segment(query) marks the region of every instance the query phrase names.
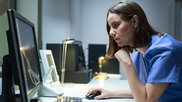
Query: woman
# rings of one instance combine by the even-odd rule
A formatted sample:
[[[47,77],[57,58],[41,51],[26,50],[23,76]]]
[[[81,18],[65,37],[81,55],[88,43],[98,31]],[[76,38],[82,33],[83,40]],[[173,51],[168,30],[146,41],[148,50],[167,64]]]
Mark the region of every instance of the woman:
[[[128,80],[130,86],[130,90],[126,90],[110,91],[100,88],[91,89],[88,94],[95,92],[99,92],[102,94],[95,97],[95,99],[107,98],[118,97],[133,97],[138,102],[171,102],[173,101],[178,102],[182,101],[182,53],[181,55],[182,49],[182,43],[176,40],[167,33],[161,33],[154,30],[149,24],[145,14],[141,7],[137,3],[128,1],[123,2],[121,1],[108,10],[107,19],[107,31],[109,35],[109,47],[107,52],[106,57],[111,58],[116,57],[119,61],[119,62],[123,64]],[[136,50],[133,56],[133,59],[131,59],[130,54],[133,50]]]

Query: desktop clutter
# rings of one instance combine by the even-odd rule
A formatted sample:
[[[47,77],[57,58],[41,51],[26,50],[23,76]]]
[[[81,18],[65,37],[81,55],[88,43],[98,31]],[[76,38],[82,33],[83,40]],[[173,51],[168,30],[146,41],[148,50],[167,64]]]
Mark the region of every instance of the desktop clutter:
[[[85,63],[85,58],[82,46],[82,43],[83,42],[72,39],[68,39],[62,44],[58,44],[52,43],[47,44],[47,50],[51,50],[53,54],[58,73],[60,76],[60,80],[61,78],[63,69],[61,68],[65,68],[64,82],[82,83],[87,83],[91,80],[92,76],[92,71],[91,69],[87,69]]]
[[[60,77],[58,73],[57,74],[57,69],[51,51],[46,50],[42,50],[40,51],[41,61],[40,60],[38,51],[37,47],[35,30],[34,25],[33,23],[32,23],[13,9],[8,9],[7,14],[8,16],[9,28],[6,33],[8,43],[9,53],[3,57],[2,74],[2,94],[0,97],[0,102],[38,102],[40,97],[51,97],[57,99],[58,99],[57,96],[61,96],[63,93],[62,87],[60,81]],[[86,76],[82,82],[89,82],[90,80],[90,71],[83,70],[82,71],[80,67],[72,67],[75,68],[80,68],[78,73],[82,75],[86,75]],[[73,99],[79,99],[81,101],[76,102],[81,102],[82,99],[78,97]],[[62,97],[61,100],[65,100]],[[78,57],[75,58],[78,60]],[[41,64],[42,62],[42,66],[41,68]],[[73,74],[69,75],[72,76]],[[77,65],[79,64],[74,64]]]
[[[47,44],[47,50],[40,50],[41,62],[40,60],[36,42],[36,36],[35,31],[34,24],[14,10],[10,8],[7,12],[9,25],[9,29],[7,31],[7,37],[9,50],[9,54],[4,56],[3,60],[2,71],[2,96],[0,98],[0,102],[2,102],[1,99],[2,98],[3,102],[31,102],[38,101],[37,99],[40,97],[52,97],[61,96],[64,92],[62,86],[64,82],[81,83],[88,83],[92,78],[92,67],[86,69],[84,52],[82,46],[82,42],[72,39],[68,39],[64,40],[62,44]],[[87,99],[92,99],[100,93],[95,93],[90,95],[86,96]],[[80,100],[75,102],[82,102],[80,97],[75,98],[76,99]],[[18,86],[17,90],[15,90],[14,86]],[[63,97],[57,99],[62,99]],[[68,99],[68,97],[65,98]],[[74,97],[69,97],[72,98]]]

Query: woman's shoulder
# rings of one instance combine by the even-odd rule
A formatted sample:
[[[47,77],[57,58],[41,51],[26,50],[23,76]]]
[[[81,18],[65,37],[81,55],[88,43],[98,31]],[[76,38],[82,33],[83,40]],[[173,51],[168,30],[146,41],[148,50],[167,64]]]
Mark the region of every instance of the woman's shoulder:
[[[153,35],[152,38],[151,43],[150,43],[148,48],[146,52],[146,54],[153,54],[151,55],[155,54],[154,55],[163,53],[167,51],[167,52],[176,53],[181,52],[182,50],[182,42],[179,41],[174,38],[168,34],[167,33],[165,34],[161,35],[163,36]]]

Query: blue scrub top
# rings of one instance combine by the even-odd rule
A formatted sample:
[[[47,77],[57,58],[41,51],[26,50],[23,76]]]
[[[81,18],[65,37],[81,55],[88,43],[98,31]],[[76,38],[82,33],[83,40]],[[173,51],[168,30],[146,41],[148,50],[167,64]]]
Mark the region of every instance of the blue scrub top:
[[[135,52],[133,56],[133,61],[139,78],[143,84],[144,85],[147,83],[170,83],[169,85],[163,94],[159,99],[158,101],[161,102],[182,102],[182,42],[180,42],[175,39],[168,34],[165,34],[159,37],[158,35],[152,35],[152,38],[147,50],[143,58],[141,53],[138,51]]]

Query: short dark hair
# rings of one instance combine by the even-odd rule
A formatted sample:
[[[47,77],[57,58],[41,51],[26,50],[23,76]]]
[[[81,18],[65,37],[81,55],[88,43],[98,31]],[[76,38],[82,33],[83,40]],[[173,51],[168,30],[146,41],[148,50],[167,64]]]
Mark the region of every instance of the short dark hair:
[[[134,32],[134,37],[133,46],[128,46],[126,47],[131,53],[135,48],[144,46],[150,43],[151,37],[151,35],[155,34],[159,33],[158,32],[154,30],[151,26],[148,21],[145,13],[141,7],[135,2],[131,1],[121,1],[119,2],[108,10],[107,15],[107,19],[109,14],[110,13],[114,13],[119,15],[122,19],[126,21],[130,21],[133,17],[135,15],[137,15],[139,19],[138,20],[139,23]],[[107,23],[106,25],[107,27],[107,32],[109,36],[109,45],[108,50],[106,54],[106,58],[113,58],[115,53],[120,49],[120,48],[114,40],[109,34],[110,30],[110,25],[109,27],[108,22],[106,19]]]

